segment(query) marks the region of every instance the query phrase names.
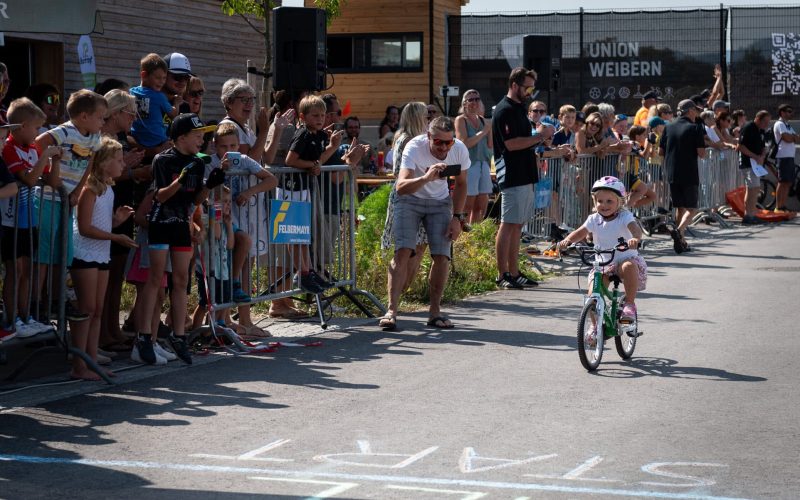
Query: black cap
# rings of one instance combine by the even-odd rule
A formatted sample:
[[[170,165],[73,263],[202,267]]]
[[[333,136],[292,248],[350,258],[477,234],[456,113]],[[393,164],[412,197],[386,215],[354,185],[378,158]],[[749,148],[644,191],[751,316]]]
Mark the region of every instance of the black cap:
[[[581,122],[585,122],[586,117],[584,113],[581,111],[577,111],[576,116],[576,121]]]
[[[657,100],[661,100],[661,99],[657,94],[655,91],[647,91],[642,97],[643,100],[653,99]]]
[[[174,141],[179,137],[195,130],[199,130],[204,133],[214,131],[217,127],[214,125],[205,125],[197,115],[193,113],[184,113],[177,116],[172,122],[170,130],[170,138]]]

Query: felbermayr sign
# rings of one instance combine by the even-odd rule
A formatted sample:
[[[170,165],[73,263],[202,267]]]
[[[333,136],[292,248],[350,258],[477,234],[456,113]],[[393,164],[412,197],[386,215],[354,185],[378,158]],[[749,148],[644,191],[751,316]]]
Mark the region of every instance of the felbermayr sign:
[[[587,51],[589,68],[591,77],[596,78],[637,77],[662,77],[662,60],[639,60],[639,42],[597,42],[588,44]]]
[[[73,0],[65,1],[43,0],[7,0],[0,2],[0,32],[49,33],[76,34],[80,35],[95,32],[102,32],[102,26],[97,15],[97,0]]]

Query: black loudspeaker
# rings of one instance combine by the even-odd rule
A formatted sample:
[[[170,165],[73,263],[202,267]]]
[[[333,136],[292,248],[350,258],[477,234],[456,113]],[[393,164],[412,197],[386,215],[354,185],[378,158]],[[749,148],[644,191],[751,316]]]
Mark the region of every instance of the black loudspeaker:
[[[272,55],[274,84],[274,89],[313,90],[317,91],[326,88],[326,18],[325,11],[321,9],[294,7],[277,7],[272,12]]]
[[[550,92],[559,92],[560,84],[562,49],[562,36],[536,35],[525,35],[523,39],[523,61],[524,67],[535,70],[538,76],[537,83],[537,88]]]

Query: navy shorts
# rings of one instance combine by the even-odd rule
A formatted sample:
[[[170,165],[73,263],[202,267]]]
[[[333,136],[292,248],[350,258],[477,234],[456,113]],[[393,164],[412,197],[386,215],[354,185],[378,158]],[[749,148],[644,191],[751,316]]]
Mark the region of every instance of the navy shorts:
[[[699,196],[699,185],[687,185],[675,183],[670,183],[670,190],[673,207],[677,208],[696,209],[698,208]]]
[[[777,160],[778,164],[778,178],[779,182],[794,182],[796,175],[796,170],[794,160],[794,158],[788,157],[786,158],[780,158]]]
[[[193,252],[193,247],[188,222],[178,222],[176,223],[150,223],[148,230],[148,236],[149,240],[148,245],[150,250],[165,250]]]

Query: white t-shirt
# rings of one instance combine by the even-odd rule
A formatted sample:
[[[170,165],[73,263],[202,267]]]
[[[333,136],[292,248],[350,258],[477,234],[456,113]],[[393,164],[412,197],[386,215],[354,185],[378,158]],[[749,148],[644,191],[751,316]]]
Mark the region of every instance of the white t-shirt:
[[[264,170],[258,162],[246,155],[242,155],[240,165],[236,171],[247,171],[251,175],[226,175],[224,184],[230,188],[233,202],[232,209],[232,223],[237,227],[251,236],[252,241],[249,255],[253,257],[267,252],[268,239],[267,230],[266,203],[265,193],[259,193],[249,199],[247,204],[240,207],[235,200],[240,193],[262,181],[254,175]],[[210,164],[206,166],[206,178],[211,170],[220,166],[222,160],[216,155],[212,155]]]
[[[423,134],[410,140],[403,151],[400,167],[402,169],[408,169],[413,171],[413,178],[423,177],[431,165],[439,163],[452,164],[460,164],[462,172],[469,169],[471,162],[468,149],[460,140],[456,139],[444,160],[437,159],[431,153],[427,134]],[[411,195],[424,199],[444,200],[450,195],[446,179],[442,178],[428,183]]]
[[[224,123],[230,123],[235,124],[239,133],[239,140],[240,144],[245,144],[251,147],[255,144],[257,138],[256,134],[252,131],[246,123],[242,125],[227,117],[220,121],[220,125]]]
[[[61,146],[64,150],[60,163],[60,176],[67,194],[71,193],[77,186],[82,178],[92,156],[99,147],[101,139],[101,133],[84,135],[69,121],[60,126],[48,131],[57,146]]]
[[[780,140],[783,133],[789,133],[793,134],[795,133],[791,126],[779,119],[775,124],[774,129],[775,142],[780,141],[776,155],[776,158],[795,158],[795,143]]]
[[[635,218],[631,212],[627,210],[621,210],[614,220],[606,220],[598,213],[591,214],[585,221],[584,226],[591,232],[595,248],[603,250],[608,250],[615,247],[619,244],[618,240],[621,236],[626,241],[634,237],[628,228],[628,224],[635,222]],[[630,249],[623,252],[617,251],[614,257],[614,263],[619,263],[637,255],[638,251],[634,249]],[[605,255],[604,259],[608,259]]]

